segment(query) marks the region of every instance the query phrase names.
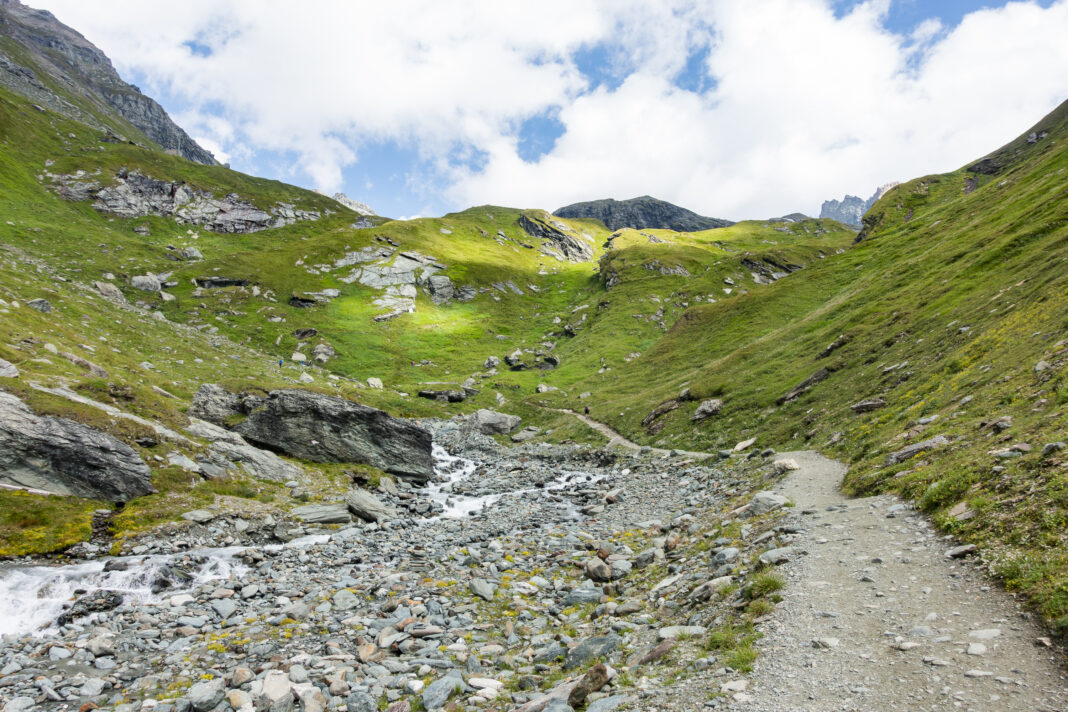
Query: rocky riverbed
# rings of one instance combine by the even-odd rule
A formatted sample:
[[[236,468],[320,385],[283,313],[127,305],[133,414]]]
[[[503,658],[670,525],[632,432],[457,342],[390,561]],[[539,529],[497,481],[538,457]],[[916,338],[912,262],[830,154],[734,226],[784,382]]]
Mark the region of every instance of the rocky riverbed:
[[[1,580],[20,600],[0,645],[0,692],[5,712],[39,709],[152,709],[168,712],[289,711],[470,708],[541,710],[588,709],[600,712],[639,702],[670,677],[698,672],[729,680],[735,673],[715,656],[714,630],[738,623],[754,597],[741,585],[757,566],[757,554],[792,536],[776,529],[764,506],[728,510],[777,471],[765,457],[706,465],[682,454],[610,451],[568,446],[504,446],[456,423],[433,422],[439,477],[427,487],[381,494],[384,502],[399,505],[402,496],[429,504],[422,514],[397,506],[395,519],[318,528],[288,519],[239,523],[223,518],[186,524],[130,544],[130,556],[54,568],[51,582],[27,583],[48,573],[41,568],[8,567]],[[41,620],[41,600],[60,599]],[[786,501],[772,498],[766,506],[774,511]]]

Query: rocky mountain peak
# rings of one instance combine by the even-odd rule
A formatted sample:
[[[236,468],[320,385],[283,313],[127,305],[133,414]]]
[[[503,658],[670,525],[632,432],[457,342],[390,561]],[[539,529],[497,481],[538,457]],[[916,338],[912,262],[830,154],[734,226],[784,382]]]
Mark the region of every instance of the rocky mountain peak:
[[[846,195],[841,201],[834,199],[823,202],[819,217],[833,219],[844,224],[859,228],[862,226],[862,220],[863,216],[879,198],[899,183],[892,182],[881,186],[866,200],[857,196]]]
[[[20,51],[17,55],[0,44],[0,86],[19,94],[46,108],[97,128],[122,136],[138,132],[167,151],[201,164],[216,165],[214,157],[171,120],[167,113],[155,100],[142,94],[138,88],[122,80],[105,54],[79,33],[62,23],[49,12],[28,7],[17,0],[0,0],[0,37],[14,42]]]

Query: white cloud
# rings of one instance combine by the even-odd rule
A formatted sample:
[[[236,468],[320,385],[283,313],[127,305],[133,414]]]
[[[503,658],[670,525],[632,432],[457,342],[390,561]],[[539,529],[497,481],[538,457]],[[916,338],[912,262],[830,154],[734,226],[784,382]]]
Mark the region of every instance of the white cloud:
[[[342,172],[369,142],[391,141],[415,149],[424,161],[417,167],[401,167],[409,190],[424,197],[408,211],[426,213],[426,196],[443,191],[452,208],[482,203],[551,208],[582,199],[653,194],[710,215],[738,218],[817,210],[820,200],[894,180],[953,168],[1011,139],[1068,95],[1068,0],[1044,8],[1027,1],[975,12],[950,31],[933,19],[895,35],[884,27],[889,0],[871,0],[836,18],[830,0],[694,0],[655,4],[632,0],[557,0],[530,5],[486,1],[359,3],[331,0],[296,5],[286,0],[191,0],[166,7],[134,0],[86,3],[82,0],[29,0],[49,9],[101,47],[124,73],[146,77],[145,92],[164,91],[187,103],[177,120],[220,154],[244,160],[262,150],[295,156],[296,165],[281,168],[291,181],[309,179],[328,193],[342,188]],[[519,159],[517,127],[524,119],[555,108],[566,130],[549,153],[532,164]],[[616,88],[591,91],[574,58],[577,49],[600,45],[627,78]],[[711,46],[704,64],[710,88],[698,95],[671,82],[703,46]],[[212,49],[207,57],[189,48],[189,40]],[[485,160],[456,161],[467,152]]]

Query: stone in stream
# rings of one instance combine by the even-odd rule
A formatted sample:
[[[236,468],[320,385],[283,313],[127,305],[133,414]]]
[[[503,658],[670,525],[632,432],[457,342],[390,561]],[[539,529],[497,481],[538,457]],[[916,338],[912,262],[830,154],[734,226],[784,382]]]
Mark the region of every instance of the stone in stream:
[[[37,416],[16,396],[0,390],[0,483],[95,499],[123,502],[153,492],[150,469],[133,449],[111,435],[74,421],[50,416]]]
[[[63,626],[77,619],[88,615],[92,613],[110,611],[123,603],[123,595],[115,591],[101,590],[83,596],[74,601],[71,607],[57,618],[57,624]]]

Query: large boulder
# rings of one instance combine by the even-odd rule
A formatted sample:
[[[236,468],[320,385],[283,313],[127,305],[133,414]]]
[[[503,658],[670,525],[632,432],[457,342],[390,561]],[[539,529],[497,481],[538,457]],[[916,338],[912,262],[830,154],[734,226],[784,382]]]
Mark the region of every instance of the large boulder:
[[[232,429],[251,443],[302,459],[318,462],[363,463],[420,483],[428,481],[433,475],[432,438],[429,432],[406,421],[395,418],[384,412],[340,397],[329,396],[297,389],[284,389],[273,392],[248,413],[247,418]]]
[[[62,494],[112,501],[125,501],[152,492],[151,471],[132,448],[112,436],[80,423],[61,418],[36,416],[19,398],[0,390],[0,482]]]
[[[398,516],[396,510],[382,502],[371,493],[361,489],[355,488],[347,492],[344,499],[349,510],[358,517],[366,521],[374,522],[393,519]]]
[[[509,433],[519,426],[522,420],[519,416],[501,413],[486,409],[480,409],[470,417],[469,421],[475,429],[484,434],[488,435]]]

